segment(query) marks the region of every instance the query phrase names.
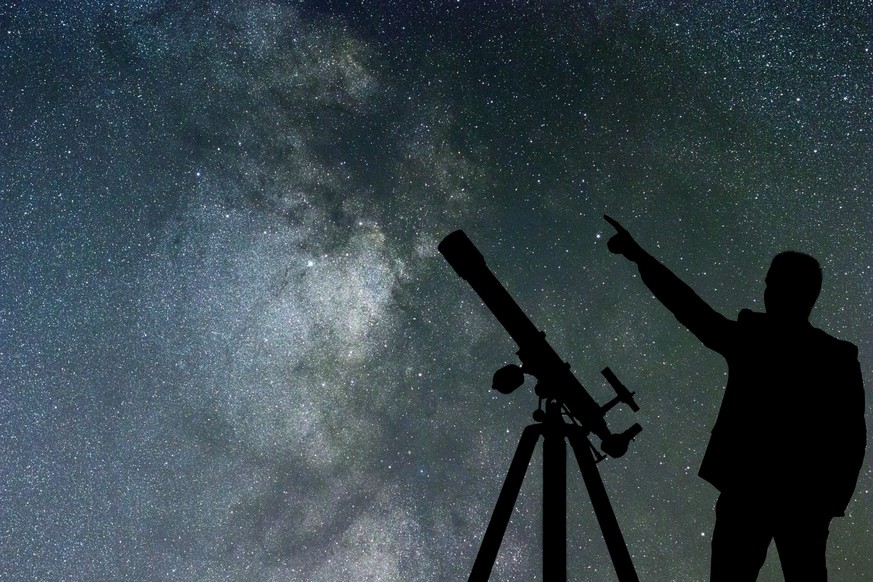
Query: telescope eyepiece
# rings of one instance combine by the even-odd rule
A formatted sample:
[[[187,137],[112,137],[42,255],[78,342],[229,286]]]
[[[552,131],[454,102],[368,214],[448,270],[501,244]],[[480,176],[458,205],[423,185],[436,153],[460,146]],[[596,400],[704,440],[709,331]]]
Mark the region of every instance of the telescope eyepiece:
[[[642,430],[640,424],[636,423],[622,433],[612,434],[602,440],[601,447],[602,451],[613,458],[618,458],[624,455],[627,451],[629,447],[630,441],[634,439]]]

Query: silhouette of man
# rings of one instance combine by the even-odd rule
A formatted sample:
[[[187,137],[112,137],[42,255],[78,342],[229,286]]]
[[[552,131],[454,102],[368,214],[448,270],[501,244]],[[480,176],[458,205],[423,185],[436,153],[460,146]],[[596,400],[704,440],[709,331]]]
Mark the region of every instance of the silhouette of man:
[[[765,314],[743,309],[735,321],[722,316],[702,300],[694,291],[641,247],[616,220],[604,217],[618,232],[607,241],[609,250],[636,263],[643,281],[654,294],[700,341],[726,358],[729,373],[722,404],[698,473],[720,491],[712,540],[711,582],[740,582],[756,580],[771,540],[775,542],[786,582],[815,582],[827,580],[825,552],[829,523],[833,516],[842,516],[853,493],[864,456],[866,441],[864,392],[856,346],[834,338],[809,324],[808,318],[821,288],[821,269],[814,257],[790,251],[775,256],[767,273],[764,296]]]

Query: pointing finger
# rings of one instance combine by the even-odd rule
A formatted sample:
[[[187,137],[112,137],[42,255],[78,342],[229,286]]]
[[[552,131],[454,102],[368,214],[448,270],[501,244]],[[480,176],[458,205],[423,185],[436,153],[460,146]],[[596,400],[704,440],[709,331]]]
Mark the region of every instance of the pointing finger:
[[[613,226],[618,233],[627,232],[625,228],[619,223],[608,215],[603,215],[603,218]]]

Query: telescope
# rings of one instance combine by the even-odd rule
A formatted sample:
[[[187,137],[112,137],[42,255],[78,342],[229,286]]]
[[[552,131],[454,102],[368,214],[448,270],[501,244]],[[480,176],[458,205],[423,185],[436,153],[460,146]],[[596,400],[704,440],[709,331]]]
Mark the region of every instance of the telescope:
[[[546,340],[544,332],[538,330],[487,266],[483,256],[462,230],[457,230],[443,239],[437,248],[459,276],[467,281],[519,347],[517,354],[522,363],[521,367],[514,365],[505,366],[495,373],[492,388],[508,395],[523,383],[525,373],[537,378],[536,393],[540,398],[558,400],[580,424],[601,439],[601,450],[613,458],[621,457],[627,450],[630,441],[642,430],[639,424],[635,424],[622,433],[615,434],[610,431],[604,418],[605,413],[618,403],[625,403],[635,412],[639,410],[632,394],[607,367],[601,372],[616,392],[616,397],[604,406],[598,405],[571,371],[569,363],[564,362]]]
[[[631,441],[642,429],[637,423],[618,435],[610,431],[604,418],[605,413],[619,403],[625,403],[634,411],[639,410],[632,394],[608,368],[601,371],[617,395],[604,405],[598,405],[572,373],[569,364],[563,361],[513,299],[487,266],[483,256],[462,230],[458,230],[444,238],[437,248],[461,278],[466,280],[517,344],[521,366],[510,364],[494,373],[492,388],[502,393],[509,393],[523,385],[525,373],[536,378],[535,392],[540,399],[540,407],[532,414],[536,423],[524,429],[467,582],[487,582],[492,570],[537,441],[543,436],[543,516],[543,582],[566,582],[566,440],[571,443],[619,582],[639,582],[630,556],[596,464],[607,456],[615,458],[625,454]],[[588,438],[592,432],[601,439],[601,449],[606,455],[599,454]]]

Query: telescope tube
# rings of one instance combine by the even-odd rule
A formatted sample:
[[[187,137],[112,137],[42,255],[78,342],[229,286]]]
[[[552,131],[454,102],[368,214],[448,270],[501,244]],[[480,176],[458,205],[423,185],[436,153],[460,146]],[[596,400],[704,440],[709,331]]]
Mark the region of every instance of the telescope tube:
[[[544,395],[555,399],[567,406],[573,416],[581,422],[584,428],[596,434],[604,441],[610,440],[611,434],[604,419],[602,410],[570,370],[570,365],[562,360],[545,339],[545,333],[538,330],[487,266],[483,256],[462,230],[457,230],[446,236],[438,246],[439,251],[460,277],[466,280],[510,335],[519,347],[518,355],[522,362],[524,372],[532,375],[538,379]]]

